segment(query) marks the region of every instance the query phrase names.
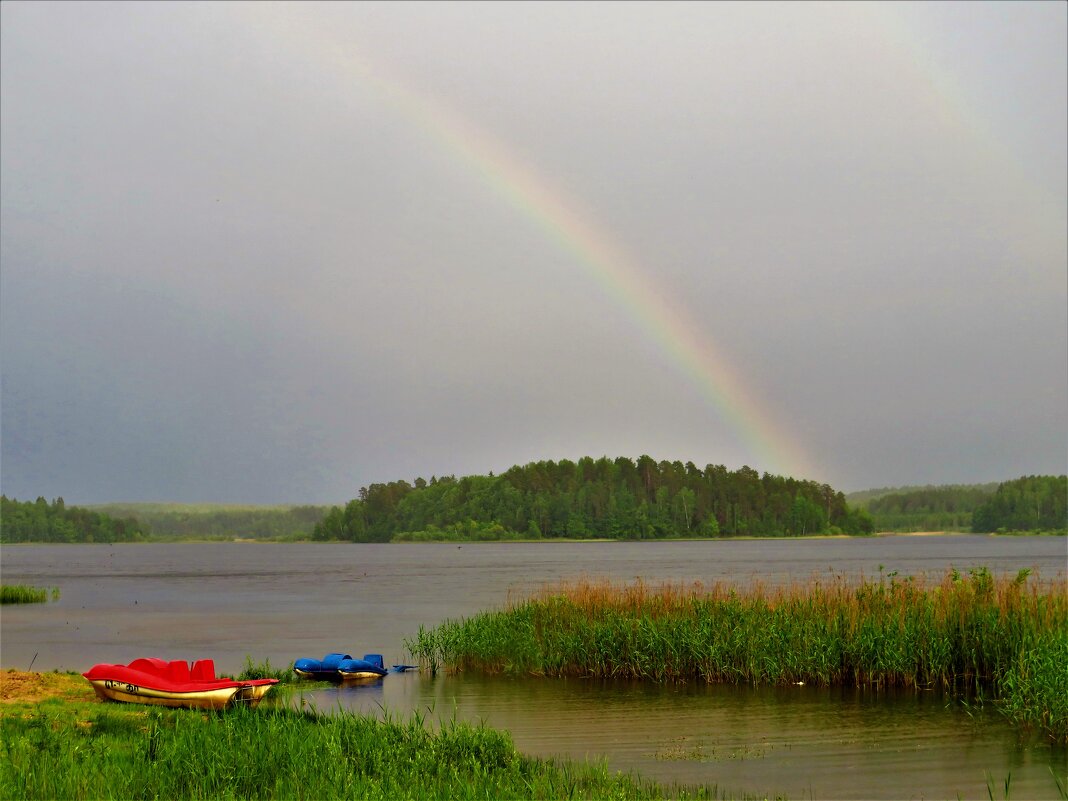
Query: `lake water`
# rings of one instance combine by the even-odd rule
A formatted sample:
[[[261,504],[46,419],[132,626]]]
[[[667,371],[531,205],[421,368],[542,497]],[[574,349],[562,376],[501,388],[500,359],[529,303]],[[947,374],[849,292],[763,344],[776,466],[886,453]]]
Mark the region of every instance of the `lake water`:
[[[669,542],[350,545],[232,543],[51,546],[5,546],[0,554],[3,582],[60,587],[59,602],[3,608],[0,619],[0,666],[21,668],[85,670],[96,662],[125,662],[148,655],[169,659],[214,658],[219,670],[239,671],[247,655],[281,666],[303,656],[320,657],[328,651],[381,652],[389,664],[410,661],[403,642],[424,626],[498,607],[547,583],[584,576],[617,580],[787,583],[812,578],[877,576],[880,570],[938,578],[947,570],[985,566],[999,576],[1026,568],[1063,582],[1068,552],[1065,538],[955,536],[850,539]],[[610,766],[667,782],[714,783],[731,792],[782,794],[794,798],[986,798],[988,778],[998,789],[1011,773],[1013,798],[1058,798],[1050,771],[1068,774],[1067,751],[1019,734],[992,713],[980,714],[931,691],[898,693],[804,687],[762,688],[428,675],[407,672],[370,685],[304,691],[301,700],[322,709],[347,708],[406,716],[412,711],[479,721],[510,731],[524,753],[608,760]]]

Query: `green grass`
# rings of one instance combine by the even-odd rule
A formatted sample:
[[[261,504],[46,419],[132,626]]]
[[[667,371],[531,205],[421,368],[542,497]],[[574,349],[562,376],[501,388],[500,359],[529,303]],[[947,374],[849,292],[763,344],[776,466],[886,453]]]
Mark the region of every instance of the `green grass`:
[[[1068,597],[1063,583],[1030,580],[1027,572],[997,580],[984,568],[963,576],[953,570],[935,585],[891,575],[854,585],[841,580],[770,589],[758,584],[742,591],[725,585],[648,587],[643,583],[623,586],[585,581],[552,588],[504,609],[422,630],[405,645],[427,668],[514,674],[767,684],[862,685],[945,688],[992,699],[1012,721],[1044,730],[1053,740],[1068,741]]]
[[[496,799],[607,799],[720,798],[716,788],[664,788],[628,775],[611,773],[604,765],[527,758],[518,753],[507,733],[455,721],[431,728],[418,715],[407,721],[377,719],[340,711],[327,716],[262,705],[257,709],[238,708],[222,714],[93,703],[44,703],[4,712],[0,725],[0,797],[7,799],[163,798],[172,799]]]
[[[0,604],[46,603],[50,597],[53,601],[58,600],[60,594],[57,586],[49,589],[25,585],[0,585]]]
[[[292,669],[292,662],[287,668],[273,668],[268,658],[261,663],[254,662],[251,656],[246,656],[244,670],[235,678],[240,681],[270,678],[277,679],[280,684],[287,684],[294,681],[296,677]]]

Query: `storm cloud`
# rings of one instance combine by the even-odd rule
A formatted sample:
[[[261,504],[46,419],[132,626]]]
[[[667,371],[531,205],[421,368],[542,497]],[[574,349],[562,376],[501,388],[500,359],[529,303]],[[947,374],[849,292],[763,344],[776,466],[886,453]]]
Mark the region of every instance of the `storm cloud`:
[[[788,445],[803,455],[808,476],[845,490],[906,484],[980,482],[1065,470],[1068,456],[1068,6],[1062,3],[847,4],[749,3],[3,3],[0,7],[0,347],[3,493],[21,499],[62,496],[70,503],[117,501],[342,502],[369,482],[497,471],[532,460],[625,455],[786,471]],[[714,385],[732,374],[769,428],[731,416],[632,297],[629,301],[557,225],[564,222],[571,208],[632,266],[642,285],[688,321],[725,362],[703,376]],[[549,188],[554,207],[518,185],[519,173]]]

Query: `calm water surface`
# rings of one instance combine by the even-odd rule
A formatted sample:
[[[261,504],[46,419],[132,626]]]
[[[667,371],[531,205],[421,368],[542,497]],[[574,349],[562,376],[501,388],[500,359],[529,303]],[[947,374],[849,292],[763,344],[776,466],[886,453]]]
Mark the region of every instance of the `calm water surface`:
[[[84,670],[98,662],[126,662],[147,654],[167,659],[213,657],[221,670],[239,670],[247,654],[280,665],[335,650],[384,653],[387,662],[410,661],[403,642],[423,626],[493,608],[549,582],[587,576],[617,580],[762,581],[772,584],[840,574],[850,579],[896,570],[901,574],[939,577],[946,569],[985,566],[1000,575],[1029,567],[1045,577],[1065,579],[1066,539],[965,536],[856,539],[615,543],[334,545],[226,543],[146,545],[9,546],[0,553],[3,582],[61,587],[58,603],[3,608],[0,619],[0,663],[4,667]],[[1019,736],[992,714],[979,719],[935,693],[892,694],[808,688],[660,687],[642,684],[415,675],[391,675],[373,686],[306,691],[303,700],[325,710],[341,707],[406,715],[413,710],[480,721],[509,730],[525,753],[599,759],[659,780],[716,783],[722,788],[803,798],[987,798],[987,773],[999,787],[1011,771],[1014,798],[1057,798],[1050,768],[1063,777],[1068,771],[1066,752]]]

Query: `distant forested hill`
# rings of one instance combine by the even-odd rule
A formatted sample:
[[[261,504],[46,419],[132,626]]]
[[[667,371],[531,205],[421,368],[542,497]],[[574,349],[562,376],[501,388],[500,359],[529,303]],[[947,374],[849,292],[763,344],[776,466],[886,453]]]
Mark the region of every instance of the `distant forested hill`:
[[[950,485],[875,489],[846,495],[847,501],[869,512],[877,531],[971,531],[973,512],[991,497],[998,488],[998,483],[976,485]]]
[[[372,542],[400,540],[571,538],[652,539],[670,537],[708,537],[724,535],[787,536],[830,532],[867,533],[873,529],[866,513],[849,508],[843,495],[828,485],[756,472],[747,466],[733,472],[722,466],[660,461],[644,455],[635,461],[625,457],[537,462],[512,468],[500,475],[430,478],[369,485],[344,507],[334,507],[314,530],[315,539]]]
[[[874,488],[846,493],[846,501],[852,505],[862,508],[867,508],[870,501],[889,495],[931,491],[932,490],[975,489],[985,491],[992,495],[996,490],[1000,482],[989,482],[981,484],[957,485],[911,485],[895,487]]]
[[[111,515],[133,516],[150,526],[154,539],[308,539],[327,511],[327,507],[311,506],[253,506],[214,504],[127,503],[99,505],[92,508]]]
[[[975,510],[973,517],[973,530],[977,532],[1014,531],[1064,531],[1068,525],[1068,475],[1054,476],[1027,476],[1001,484],[993,496]]]
[[[140,541],[147,538],[147,528],[134,518],[119,518],[83,507],[67,506],[62,498],[54,499],[52,503],[40,496],[33,502],[22,502],[0,495],[0,542],[7,544],[27,542],[63,543],[122,542]]]

